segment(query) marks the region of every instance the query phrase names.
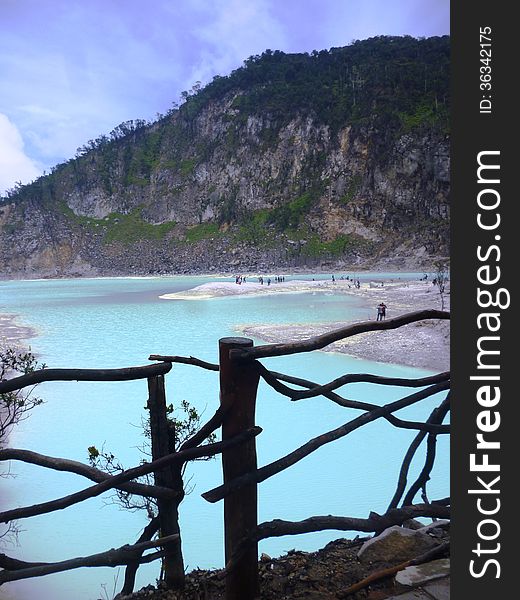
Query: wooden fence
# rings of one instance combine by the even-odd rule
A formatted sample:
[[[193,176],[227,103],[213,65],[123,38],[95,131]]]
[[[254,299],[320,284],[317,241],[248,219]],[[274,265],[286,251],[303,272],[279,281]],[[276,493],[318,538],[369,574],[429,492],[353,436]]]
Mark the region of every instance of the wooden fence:
[[[0,522],[9,522],[62,509],[113,489],[154,499],[159,515],[151,519],[136,543],[90,556],[53,563],[31,563],[0,555],[0,583],[49,574],[84,566],[127,566],[121,596],[132,592],[138,565],[161,558],[163,562],[164,581],[169,588],[183,588],[184,570],[177,509],[184,496],[182,468],[187,461],[222,454],[223,484],[202,494],[208,502],[224,501],[226,580],[226,600],[252,600],[259,597],[258,562],[258,542],[265,538],[332,529],[345,531],[378,532],[414,517],[449,518],[449,498],[428,500],[426,486],[435,461],[437,436],[450,433],[450,426],[443,423],[449,411],[450,372],[414,379],[348,373],[325,385],[269,370],[258,359],[315,351],[334,342],[360,333],[393,329],[427,319],[449,319],[448,311],[426,310],[406,314],[392,319],[357,323],[300,342],[257,346],[248,338],[224,338],[219,341],[219,364],[213,364],[191,357],[151,355],[156,364],[122,369],[45,369],[0,382],[0,394],[10,393],[46,381],[118,381],[147,378],[148,384],[152,461],[112,475],[85,464],[17,449],[0,449],[0,460],[18,460],[50,468],[77,473],[97,482],[79,492],[44,503],[0,512]],[[324,445],[340,438],[381,417],[396,427],[418,431],[403,459],[394,495],[384,515],[371,512],[366,519],[341,516],[316,516],[297,522],[278,520],[257,524],[257,485],[295,464]],[[258,467],[255,438],[261,431],[254,421],[258,385],[261,378],[279,393],[295,401],[322,395],[341,406],[364,412],[335,429],[321,434],[272,463]],[[167,411],[164,378],[174,363],[181,363],[220,372],[220,404],[212,418],[178,448],[173,448]],[[338,389],[355,381],[420,389],[386,405],[380,405],[348,399],[338,394]],[[440,392],[447,392],[425,422],[405,420],[396,416],[396,412]],[[425,463],[418,477],[408,486],[409,466],[421,443],[426,439]],[[221,427],[221,442],[204,443],[210,434]],[[155,474],[153,486],[134,480],[151,473]],[[423,503],[414,504],[415,497],[421,490]],[[150,548],[159,548],[150,554],[143,553]]]

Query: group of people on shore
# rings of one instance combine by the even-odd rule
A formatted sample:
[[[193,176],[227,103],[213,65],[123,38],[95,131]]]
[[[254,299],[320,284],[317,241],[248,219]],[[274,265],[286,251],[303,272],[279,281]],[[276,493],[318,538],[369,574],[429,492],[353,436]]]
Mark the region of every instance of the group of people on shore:
[[[285,275],[277,275],[272,278],[270,277],[258,276],[257,278],[259,285],[264,285],[264,281],[268,287],[273,283],[281,283],[285,282]],[[386,313],[387,305],[382,301],[377,307],[377,314],[376,321],[382,321],[386,319]],[[359,279],[350,278],[347,274],[347,276],[342,275],[339,280],[347,280],[358,290],[361,286]],[[247,282],[246,276],[240,275],[235,275],[235,284],[240,285]],[[332,283],[336,283],[336,279],[334,274],[332,274],[331,279]],[[349,289],[351,286],[349,283]]]
[[[263,276],[258,276],[258,282],[263,286],[264,280],[268,286],[273,282],[276,283],[281,283],[285,282],[285,275],[280,276],[275,276],[272,280],[271,277],[264,278]],[[237,275],[235,278],[235,283],[239,285],[246,282],[246,276],[241,275]]]

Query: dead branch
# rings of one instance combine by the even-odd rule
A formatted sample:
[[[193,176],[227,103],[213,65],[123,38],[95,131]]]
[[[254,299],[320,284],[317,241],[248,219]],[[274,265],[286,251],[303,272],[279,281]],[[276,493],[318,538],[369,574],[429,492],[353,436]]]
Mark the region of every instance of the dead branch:
[[[230,447],[241,444],[257,435],[263,430],[259,427],[254,427],[225,442],[218,442],[184,450],[180,452],[173,453],[156,460],[124,471],[102,482],[78,492],[49,502],[9,510],[0,513],[0,522],[8,522],[13,520],[47,513],[63,509],[98,495],[121,484],[146,474],[163,469],[175,463],[184,462],[205,456],[211,456],[217,454]]]
[[[318,385],[305,391],[292,389],[282,384],[261,363],[257,363],[261,375],[266,381],[270,385],[280,393],[294,400],[299,400],[314,397],[334,390],[348,384],[361,382],[382,385],[387,385],[409,387],[422,387],[449,380],[450,376],[450,372],[445,372],[432,376],[414,379],[406,378],[386,377],[369,374],[346,374],[324,385]]]
[[[259,524],[255,539],[260,540],[272,537],[279,537],[287,535],[295,535],[332,529],[346,531],[374,532],[396,525],[400,525],[409,519],[420,517],[443,518],[450,518],[450,507],[434,504],[419,504],[391,510],[383,515],[371,512],[368,518],[345,517],[331,516],[316,516],[297,522],[286,521],[277,519]]]
[[[412,312],[384,321],[367,321],[356,323],[298,342],[263,345],[245,349],[236,349],[231,351],[229,356],[233,359],[242,360],[263,358],[307,352],[324,348],[334,342],[357,334],[366,332],[393,329],[415,322],[428,319],[450,319],[450,312],[430,309]]]
[[[427,482],[430,478],[430,474],[435,462],[437,435],[429,432],[427,440],[427,449],[424,466],[416,480],[410,488],[403,501],[404,506],[412,503],[415,496],[421,487],[425,487]],[[441,423],[447,413],[450,405],[449,394],[444,401],[437,409],[436,417]]]
[[[194,357],[169,356],[153,354],[149,356],[149,360],[160,361],[172,363],[186,364],[200,367],[209,370],[215,371],[219,371],[219,364],[210,363]]]
[[[291,453],[253,472],[237,478],[227,483],[202,494],[203,498],[210,502],[215,502],[243,486],[254,482],[259,483],[295,464],[322,446],[326,444],[341,438],[362,426],[379,418],[416,403],[425,398],[445,390],[449,387],[449,382],[443,382],[432,386],[396,401],[374,409],[346,423],[338,428],[325,433],[311,440]]]
[[[412,460],[416,452],[426,435],[426,431],[420,431],[411,443],[404,457],[401,467],[398,479],[397,487],[393,497],[388,507],[388,510],[397,507],[398,504],[406,488],[408,471]],[[449,407],[449,402],[450,394],[448,393],[447,397],[439,406],[434,409],[427,420],[427,423],[441,423],[446,414],[445,410]]]
[[[138,568],[140,564],[138,557],[136,559],[128,563],[125,572],[124,583],[120,593],[123,596],[128,595],[132,593],[135,585],[135,580]],[[158,516],[155,516],[148,524],[143,531],[136,543],[138,544],[142,542],[148,541],[159,531],[160,525],[160,520]]]
[[[345,517],[331,516],[315,516],[298,522],[294,522],[277,519],[259,524],[254,537],[242,540],[237,550],[226,565],[226,571],[231,570],[251,543],[273,537],[281,537],[287,535],[296,535],[326,530],[357,531],[368,533],[378,532],[394,525],[400,525],[409,519],[419,517],[442,518],[450,518],[450,508],[439,503],[425,504],[414,505],[388,511],[383,515],[371,512],[368,518]]]
[[[392,576],[409,566],[422,564],[443,555],[450,547],[450,542],[445,542],[417,557],[394,566],[383,569],[371,574],[362,580],[352,585],[342,592],[339,597],[344,598],[358,591],[367,587],[371,584],[382,579]]]
[[[0,585],[6,582],[36,577],[70,570],[82,567],[97,567],[104,566],[113,567],[127,564],[137,559],[141,562],[149,562],[149,557],[140,556],[145,549],[162,546],[178,538],[177,534],[150,541],[141,542],[133,545],[125,545],[119,548],[84,557],[79,557],[54,563],[27,563],[23,561],[14,561],[4,555],[0,555],[0,566],[18,564],[18,568],[11,570],[4,570],[0,572]],[[154,553],[154,559],[163,553]]]
[[[438,425],[427,422],[423,423],[403,420],[393,415],[387,415],[383,417],[396,427],[407,429],[415,429],[428,432],[449,433],[452,428],[448,425]],[[326,392],[321,395],[344,407],[368,411],[378,408],[379,405],[347,399],[334,392]],[[319,386],[317,383],[304,379],[271,371],[267,371],[270,377],[300,386],[300,387],[315,388]]]
[[[140,379],[144,379],[156,375],[164,374],[170,371],[172,367],[172,363],[162,362],[155,364],[142,366],[117,369],[41,369],[31,373],[0,382],[0,393],[5,393],[14,391],[28,386],[50,381],[126,381]]]
[[[62,458],[43,455],[32,451],[20,449],[8,449],[0,449],[0,461],[12,460],[16,460],[59,471],[74,473],[96,482],[102,482],[110,479],[111,475],[100,470],[80,462]],[[115,487],[118,489],[133,494],[147,497],[171,499],[175,497],[175,493],[170,489],[155,485],[150,485],[133,482],[128,482]]]

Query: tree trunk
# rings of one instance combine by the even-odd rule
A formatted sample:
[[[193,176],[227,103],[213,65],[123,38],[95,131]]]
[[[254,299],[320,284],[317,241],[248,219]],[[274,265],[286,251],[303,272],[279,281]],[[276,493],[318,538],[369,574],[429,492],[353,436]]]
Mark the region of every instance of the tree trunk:
[[[225,561],[229,566],[226,576],[226,600],[253,600],[259,597],[258,562],[258,544],[255,539],[257,524],[257,483],[253,482],[237,491],[224,498],[225,543]],[[246,338],[224,338],[219,341],[220,359],[220,405],[227,408],[222,427],[222,440],[224,441],[254,426],[256,397],[259,375],[252,361],[239,364],[230,360],[230,349],[252,347],[253,341]],[[222,458],[224,483],[257,469],[256,444],[254,438],[239,447],[223,452]],[[246,538],[252,539],[238,557],[236,556]]]
[[[172,465],[154,473],[155,484],[172,489],[177,493],[177,498],[172,500],[157,499],[157,503],[160,522],[160,535],[164,537],[173,534],[179,534],[179,538],[168,544],[167,551],[163,564],[164,579],[169,589],[182,589],[185,584],[185,576],[178,517],[178,507],[184,496],[182,476],[182,463]],[[164,380],[163,375],[148,378],[150,422],[152,453],[152,459],[155,460],[175,451],[171,444],[169,439]]]

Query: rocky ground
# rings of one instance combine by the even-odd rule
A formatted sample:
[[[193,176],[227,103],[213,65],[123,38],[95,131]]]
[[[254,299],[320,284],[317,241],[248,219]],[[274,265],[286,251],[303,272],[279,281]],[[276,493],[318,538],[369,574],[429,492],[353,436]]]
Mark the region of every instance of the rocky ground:
[[[439,575],[446,574],[446,561],[438,566],[439,558],[449,556],[449,549],[444,548],[449,540],[449,522],[440,521],[425,528],[426,532],[404,528],[394,527],[375,538],[362,537],[351,540],[341,538],[330,543],[316,552],[304,552],[293,550],[278,558],[272,558],[263,554],[259,562],[260,600],[385,600],[408,590],[395,579],[393,574],[374,581],[356,592],[347,594],[346,590],[351,586],[374,574],[434,549],[438,554],[429,571],[439,570]],[[185,591],[181,592],[168,591],[161,587],[148,586],[129,596],[124,600],[223,600],[225,589],[224,570],[196,570],[188,574]],[[421,526],[414,520],[410,525],[414,527]]]

